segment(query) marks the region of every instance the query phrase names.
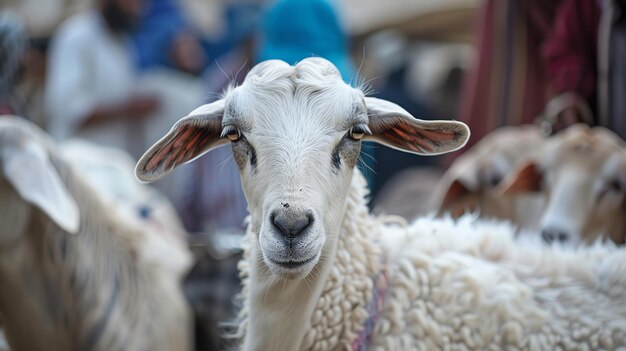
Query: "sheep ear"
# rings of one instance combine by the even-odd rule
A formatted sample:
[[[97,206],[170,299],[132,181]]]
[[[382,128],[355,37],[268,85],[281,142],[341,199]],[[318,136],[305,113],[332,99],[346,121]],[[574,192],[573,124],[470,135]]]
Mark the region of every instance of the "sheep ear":
[[[2,167],[3,172],[8,182],[25,201],[41,209],[50,219],[67,232],[74,234],[78,232],[80,222],[79,209],[74,199],[62,181],[56,169],[50,161],[45,150],[37,145],[31,144],[26,144],[21,147],[14,149],[5,149]]]
[[[512,195],[527,192],[535,192],[541,190],[542,175],[537,165],[533,162],[529,162],[517,168],[517,170],[512,174],[504,179],[501,183],[499,192],[503,195]]]
[[[416,119],[401,107],[388,101],[366,96],[365,100],[369,121],[368,126],[373,134],[365,136],[365,140],[372,140],[402,151],[423,155],[436,155],[458,150],[466,144],[470,134],[469,128],[463,122],[451,121],[427,121]]]
[[[190,162],[216,147],[227,143],[228,139],[220,138],[222,117],[224,110],[224,100],[220,99],[214,102],[200,106],[176,123],[168,134],[151,147],[139,160],[135,169],[135,175],[140,181],[149,182],[157,180],[169,173],[179,165]]]
[[[446,191],[441,202],[440,208],[438,210],[441,212],[443,212],[454,204],[460,201],[461,199],[470,194],[474,192],[459,179],[455,179],[455,180],[451,182]]]

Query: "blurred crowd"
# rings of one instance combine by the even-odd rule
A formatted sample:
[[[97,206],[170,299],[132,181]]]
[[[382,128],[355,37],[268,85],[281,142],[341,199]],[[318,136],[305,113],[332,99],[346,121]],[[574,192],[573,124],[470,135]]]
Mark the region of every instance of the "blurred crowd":
[[[441,1],[439,7],[409,14],[367,27],[368,18],[358,18],[360,11],[384,2],[364,1],[361,10],[358,3],[344,0],[84,0],[48,1],[8,1],[0,14],[0,113],[24,116],[60,140],[79,138],[122,149],[137,158],[180,118],[199,105],[217,99],[226,87],[241,81],[251,66],[266,59],[281,59],[291,64],[310,56],[322,56],[336,64],[346,83],[362,87],[370,94],[398,103],[413,115],[423,119],[460,119],[468,124],[472,133],[471,145],[499,127],[536,123],[547,136],[576,123],[604,126],[626,139],[626,0],[523,0]],[[196,283],[187,292],[210,311],[215,321],[233,318],[232,297],[239,289],[235,267],[239,237],[245,229],[246,201],[239,185],[239,174],[227,148],[220,148],[155,185],[173,202],[190,234],[190,245],[209,249],[196,249],[200,262],[190,274]],[[389,149],[365,145],[360,166],[372,188],[372,203],[376,210],[396,213],[405,210],[393,206],[409,193],[421,197],[430,192],[451,159],[415,157]],[[420,180],[410,192],[393,192],[390,188],[403,171],[419,172]],[[408,1],[391,1],[389,6],[404,7]],[[346,17],[361,25],[347,27]],[[411,199],[417,207],[422,202]]]
[[[560,1],[485,1],[479,16],[480,27],[477,34],[477,63],[468,76],[459,117],[471,124],[475,142],[498,126],[534,123],[539,117],[547,132],[556,131],[578,122],[607,127],[622,137],[626,137],[624,96],[626,96],[626,77],[623,64],[626,52],[626,20],[625,16],[626,2],[619,0],[594,1],[580,0],[564,0]]]

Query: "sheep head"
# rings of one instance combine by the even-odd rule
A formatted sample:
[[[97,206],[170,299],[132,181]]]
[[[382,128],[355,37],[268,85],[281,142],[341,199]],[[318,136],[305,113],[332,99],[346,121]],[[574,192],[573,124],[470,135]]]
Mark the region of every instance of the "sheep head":
[[[463,123],[450,121],[422,121],[414,118],[402,108],[388,101],[367,97],[359,90],[344,83],[337,69],[329,62],[320,58],[308,58],[293,66],[277,60],[265,61],[254,67],[241,85],[227,92],[222,99],[198,108],[175,124],[171,131],[145,153],[136,166],[136,176],[143,181],[157,180],[179,165],[190,161],[217,146],[230,144],[239,169],[251,216],[251,230],[257,234],[262,258],[272,273],[284,278],[304,278],[318,262],[325,244],[336,237],[354,168],[358,160],[362,142],[370,140],[404,151],[422,155],[434,155],[456,150],[464,145],[469,135],[469,130]]]
[[[585,125],[575,125],[556,135],[548,142],[543,156],[537,161],[531,161],[521,165],[511,176],[503,181],[501,192],[505,194],[535,193],[543,194],[546,204],[539,226],[544,240],[548,242],[560,242],[568,244],[588,243],[600,238],[609,238],[617,243],[624,243],[626,204],[626,156],[623,141],[607,129],[600,127],[590,128]]]

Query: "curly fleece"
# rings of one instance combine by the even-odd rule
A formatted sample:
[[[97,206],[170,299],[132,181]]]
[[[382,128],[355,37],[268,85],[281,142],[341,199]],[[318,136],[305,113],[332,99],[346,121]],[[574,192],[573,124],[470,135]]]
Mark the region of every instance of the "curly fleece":
[[[382,312],[371,336],[370,350],[611,350],[626,346],[626,251],[609,244],[598,243],[590,247],[571,249],[545,246],[533,239],[514,239],[514,227],[503,223],[480,221],[468,216],[456,221],[449,219],[422,218],[409,225],[391,224],[393,217],[374,217],[368,214],[365,197],[367,192],[362,176],[356,173],[347,200],[347,209],[334,266],[310,320],[311,327],[301,342],[301,350],[349,350],[368,316],[367,307],[373,292],[372,276],[379,275],[384,257],[389,281]],[[251,281],[247,278],[251,262],[248,247],[239,268],[243,282],[240,336],[245,335],[247,310],[250,302],[247,295]],[[253,233],[247,233],[247,245],[257,238]]]

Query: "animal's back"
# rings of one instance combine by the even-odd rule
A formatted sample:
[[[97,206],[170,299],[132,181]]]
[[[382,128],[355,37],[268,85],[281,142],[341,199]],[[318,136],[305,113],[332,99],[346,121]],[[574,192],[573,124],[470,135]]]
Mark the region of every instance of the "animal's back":
[[[69,234],[38,219],[32,226],[39,229],[28,233],[20,245],[4,255],[1,267],[11,267],[1,270],[0,275],[4,283],[12,288],[0,294],[0,305],[4,314],[7,336],[15,350],[71,350],[75,349],[96,350],[189,350],[189,312],[180,287],[180,271],[164,266],[144,252],[167,254],[166,248],[157,249],[156,245],[166,246],[159,237],[146,236],[139,246],[132,242],[137,239],[123,235],[135,235],[127,229],[116,231],[117,223],[107,223],[102,219],[108,215],[103,212],[98,220],[95,213],[82,223],[105,222],[98,226],[92,225],[90,233]],[[169,255],[176,256],[176,247],[170,247]]]
[[[472,219],[465,217],[456,223],[449,219],[420,219],[406,229],[398,228],[385,232],[383,240],[387,259],[388,282],[382,315],[376,326],[372,347],[376,349],[417,350],[501,350],[612,349],[626,345],[626,253],[610,245],[574,250],[546,247],[530,240],[517,241],[512,238],[514,231],[509,225],[480,221],[472,223]]]
[[[85,186],[74,190],[73,195],[83,204],[90,204],[83,208],[82,227],[90,231],[69,238],[67,257],[73,251],[77,261],[73,264],[66,259],[58,263],[69,265],[59,273],[76,272],[76,283],[69,288],[77,294],[78,308],[81,317],[78,343],[82,348],[92,350],[190,350],[190,312],[181,290],[182,277],[189,263],[189,258],[183,244],[141,223],[122,217],[111,204],[105,204],[93,195],[94,190],[76,176],[75,182]],[[91,253],[81,255],[80,251]],[[80,283],[85,284],[81,291]]]

